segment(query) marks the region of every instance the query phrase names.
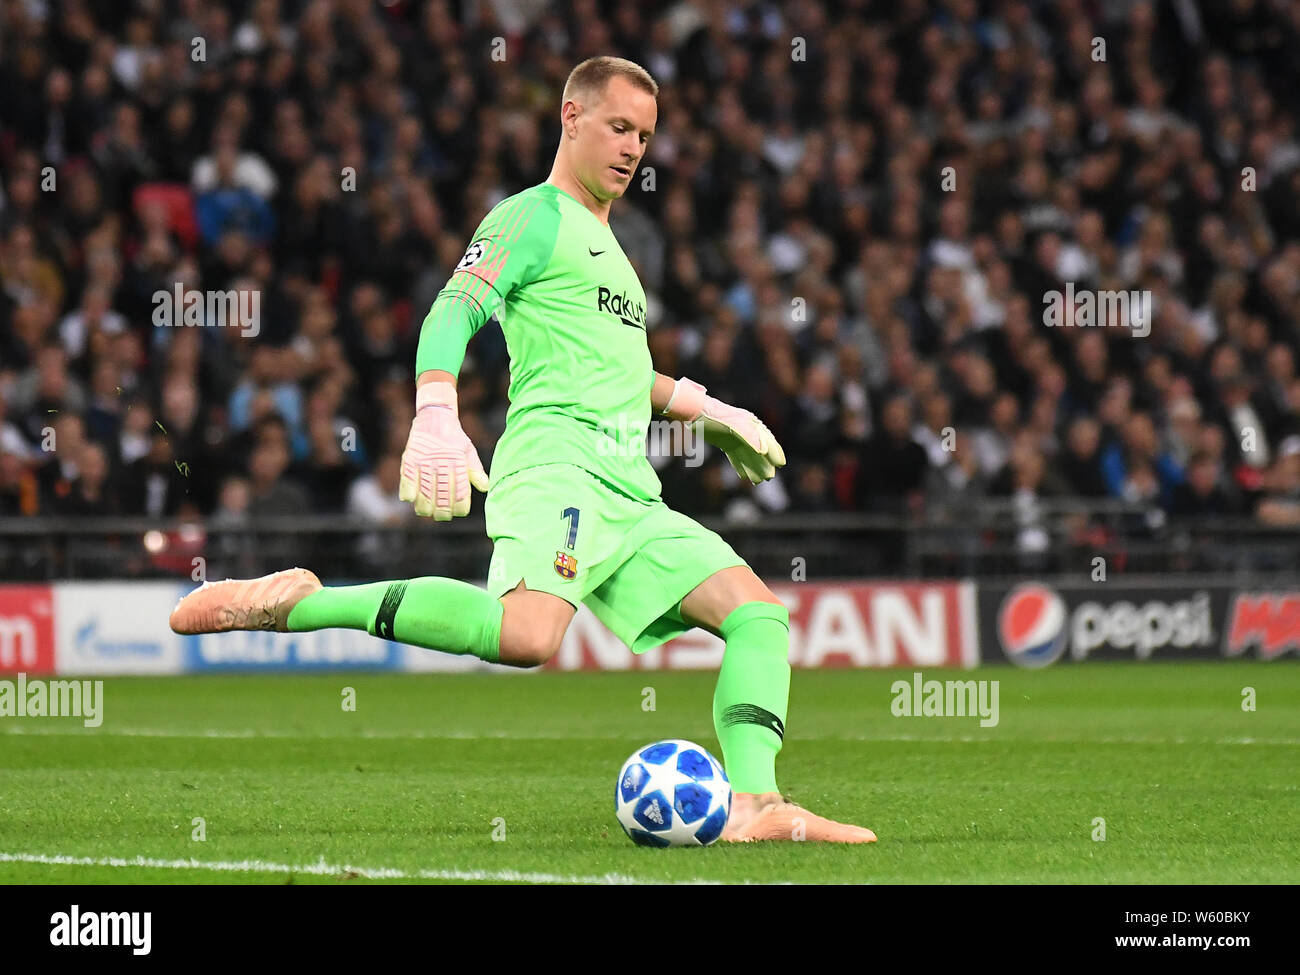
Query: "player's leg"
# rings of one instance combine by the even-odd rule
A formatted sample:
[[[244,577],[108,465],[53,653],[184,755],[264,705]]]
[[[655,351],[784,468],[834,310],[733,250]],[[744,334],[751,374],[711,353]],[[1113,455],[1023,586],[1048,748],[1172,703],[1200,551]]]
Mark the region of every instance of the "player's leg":
[[[766,839],[864,843],[877,839],[871,830],[824,819],[786,800],[777,789],[774,763],[783,743],[790,681],[788,613],[780,602],[747,565],[718,569],[681,600],[680,615],[686,621],[703,627],[725,639],[725,647],[713,703],[715,729],[724,755],[724,764],[733,787],[733,806],[723,838],[735,841]]]
[[[527,590],[522,580],[515,589],[498,598],[480,588],[452,578],[424,577],[415,579],[336,588],[324,588],[306,598],[288,614],[288,630],[301,631],[338,627],[362,629],[376,636],[429,649],[456,654],[471,654],[492,662],[522,667],[540,666],[556,652],[575,610],[571,603],[545,592]]]
[[[487,528],[495,543],[486,590],[457,579],[433,576],[339,587],[323,587],[315,575],[304,569],[288,570],[258,579],[209,583],[183,598],[170,617],[172,628],[181,633],[208,633],[256,629],[302,632],[331,628],[363,630],[381,638],[454,654],[471,654],[487,661],[524,667],[541,665],[555,653],[576,608],[591,586],[598,584],[619,535],[607,527],[600,509],[603,492],[590,474],[566,464],[522,472],[495,485],[486,503]]]
[[[719,569],[691,591],[681,602],[680,612],[684,619],[722,637],[726,644],[714,696],[714,726],[724,753],[724,764],[736,792],[758,794],[778,792],[774,762],[782,746],[790,682],[788,613],[783,605],[747,565]]]
[[[516,588],[500,597],[504,612],[501,626],[499,663],[522,667],[540,666],[555,654],[576,611],[575,607],[564,599],[546,592],[526,589],[522,580]]]
[[[630,555],[586,601],[596,615],[638,654],[698,625],[722,637],[726,644],[714,698],[715,728],[733,790],[732,810],[723,838],[729,840],[773,839],[868,843],[877,839],[870,830],[827,820],[785,800],[776,787],[775,762],[783,741],[790,679],[788,612],[721,536],[661,504],[641,518],[626,537]]]
[[[480,588],[452,578],[428,577],[337,587],[323,587],[315,575],[304,569],[290,569],[257,579],[210,582],[184,597],[170,615],[171,629],[182,634],[217,633],[235,630],[273,630],[283,632],[305,632],[331,628],[358,629],[379,637],[454,654],[471,654],[492,662],[498,662],[504,609],[503,602]]]
[[[452,578],[428,577],[341,587],[322,587],[315,575],[304,569],[290,569],[254,580],[228,580],[208,584],[185,597],[171,614],[171,626],[176,632],[188,634],[251,630],[303,632],[332,628],[363,630],[381,638],[454,654],[472,654],[488,661],[523,667],[539,666],[555,653],[576,610],[570,603],[554,595],[525,589],[523,583],[498,599],[479,588]]]

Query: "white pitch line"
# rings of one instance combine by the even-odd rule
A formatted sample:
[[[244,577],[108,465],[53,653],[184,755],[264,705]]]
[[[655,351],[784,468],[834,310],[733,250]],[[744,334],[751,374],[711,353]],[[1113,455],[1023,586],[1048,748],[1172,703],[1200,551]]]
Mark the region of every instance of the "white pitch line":
[[[529,732],[525,734],[505,730],[434,732],[419,730],[392,733],[388,732],[361,731],[344,734],[328,734],[308,732],[288,732],[271,729],[262,730],[246,729],[205,729],[192,731],[150,728],[96,728],[83,730],[79,728],[53,725],[14,725],[7,727],[0,723],[0,734],[93,737],[198,738],[229,739],[235,740],[244,739],[342,740],[359,739],[393,740],[416,739],[443,740],[516,739],[523,737],[533,740],[551,740],[598,739],[619,740],[629,737],[625,735],[564,735]]]
[[[17,724],[6,726],[0,722],[0,734],[88,737],[196,738],[240,740],[266,739],[311,740],[479,740],[516,739],[565,741],[570,740],[623,740],[629,738],[627,734],[565,735],[501,730],[434,732],[419,730],[400,732],[361,731],[347,734],[333,734],[245,729],[207,729],[190,731],[150,728],[72,728],[49,725]],[[1300,738],[1225,737],[1213,738],[1106,736],[1097,738],[1032,738],[1035,744],[1107,744],[1191,745],[1196,746],[1255,745],[1300,746]],[[965,735],[942,737],[902,734],[898,735],[835,735],[790,739],[794,741],[843,742],[953,743],[1008,744],[1026,740],[988,735]]]
[[[0,862],[24,863],[44,865],[183,870],[198,870],[233,873],[299,874],[343,877],[352,874],[368,879],[387,880],[417,879],[428,880],[512,882],[542,884],[607,885],[662,883],[697,885],[721,883],[705,880],[667,881],[642,879],[617,873],[589,876],[513,871],[457,870],[427,870],[409,871],[393,868],[380,868],[327,864],[324,859],[309,865],[289,865],[257,860],[227,861],[200,861],[192,859],[176,859],[93,857],[0,852]]]
[[[952,744],[957,743],[1005,744],[1032,742],[1036,744],[1101,745],[1183,745],[1204,746],[1257,745],[1300,746],[1300,738],[1278,738],[1232,737],[1205,739],[1173,737],[1111,736],[1095,738],[1057,738],[1035,737],[1031,739],[965,735],[944,738],[913,735],[897,735],[893,736],[832,736],[808,740],[827,741],[934,743]]]

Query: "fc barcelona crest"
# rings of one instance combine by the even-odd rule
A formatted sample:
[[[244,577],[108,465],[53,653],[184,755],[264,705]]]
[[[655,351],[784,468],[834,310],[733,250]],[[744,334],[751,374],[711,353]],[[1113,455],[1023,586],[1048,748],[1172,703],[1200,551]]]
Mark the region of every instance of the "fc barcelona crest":
[[[558,575],[567,580],[571,580],[576,577],[577,565],[577,561],[575,557],[562,551],[557,551],[554,567]]]

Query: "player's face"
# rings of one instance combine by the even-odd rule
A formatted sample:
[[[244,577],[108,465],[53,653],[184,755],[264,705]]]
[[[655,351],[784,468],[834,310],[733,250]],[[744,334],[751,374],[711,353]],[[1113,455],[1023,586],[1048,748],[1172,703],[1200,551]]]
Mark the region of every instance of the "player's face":
[[[628,187],[647,148],[657,120],[657,105],[655,97],[620,76],[609,80],[601,99],[582,112],[578,119],[575,153],[578,176],[587,189],[600,200],[611,200],[621,197]]]

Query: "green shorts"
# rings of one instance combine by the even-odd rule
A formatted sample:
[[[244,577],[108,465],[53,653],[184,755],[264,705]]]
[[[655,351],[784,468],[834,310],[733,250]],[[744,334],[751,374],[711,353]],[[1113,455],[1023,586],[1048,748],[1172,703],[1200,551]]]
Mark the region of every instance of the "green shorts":
[[[559,596],[575,606],[585,602],[595,616],[635,653],[641,653],[693,628],[680,614],[680,601],[704,580],[721,569],[745,564],[726,541],[690,518],[667,507],[661,500],[650,502],[631,498],[582,468],[566,464],[552,464],[517,471],[491,487],[485,505],[486,529],[494,544],[487,589],[495,597],[511,590],[522,580],[527,588]]]

